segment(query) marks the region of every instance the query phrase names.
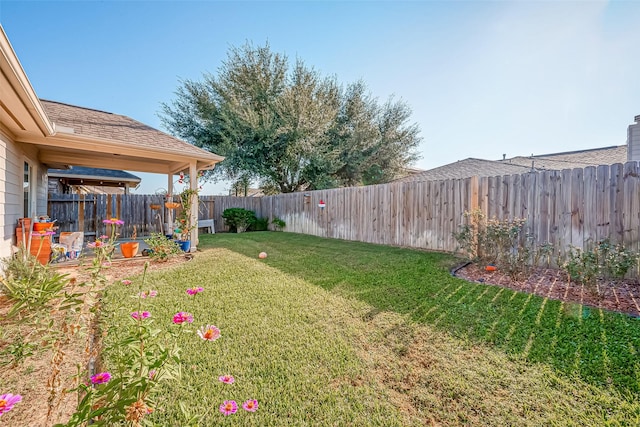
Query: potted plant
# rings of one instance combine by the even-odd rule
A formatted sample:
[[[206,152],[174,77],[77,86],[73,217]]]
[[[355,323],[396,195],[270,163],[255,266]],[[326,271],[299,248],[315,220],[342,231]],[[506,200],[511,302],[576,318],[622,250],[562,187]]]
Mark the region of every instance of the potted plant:
[[[139,242],[135,241],[137,237],[137,229],[135,225],[133,227],[132,240],[134,241],[129,241],[120,243],[120,249],[123,257],[130,258],[135,257],[139,249]]]
[[[192,222],[191,216],[193,197],[198,195],[198,190],[186,188],[179,194],[181,209],[176,219],[176,225],[175,232],[178,238],[178,243],[184,252],[188,252],[190,248],[191,231],[196,228],[196,223]]]
[[[149,247],[147,252],[150,258],[153,260],[161,262],[167,261],[170,257],[181,252],[180,248],[176,242],[168,238],[161,233],[152,233],[150,237],[143,240]]]

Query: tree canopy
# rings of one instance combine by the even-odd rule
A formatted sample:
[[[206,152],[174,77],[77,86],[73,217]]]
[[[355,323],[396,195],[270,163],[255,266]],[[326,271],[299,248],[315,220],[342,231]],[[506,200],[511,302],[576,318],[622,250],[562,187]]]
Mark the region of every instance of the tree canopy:
[[[161,120],[171,133],[195,145],[226,157],[216,168],[215,173],[231,180],[245,182],[256,179],[270,192],[289,192],[387,182],[398,176],[407,165],[417,158],[416,148],[420,141],[418,125],[409,123],[411,111],[406,103],[390,99],[382,105],[369,94],[364,82],[360,81],[341,87],[333,77],[325,77],[298,58],[292,66],[285,55],[272,52],[268,44],[260,47],[246,44],[241,47],[232,47],[217,74],[205,74],[202,81],[184,80],[176,91],[176,98],[170,103],[162,104]]]

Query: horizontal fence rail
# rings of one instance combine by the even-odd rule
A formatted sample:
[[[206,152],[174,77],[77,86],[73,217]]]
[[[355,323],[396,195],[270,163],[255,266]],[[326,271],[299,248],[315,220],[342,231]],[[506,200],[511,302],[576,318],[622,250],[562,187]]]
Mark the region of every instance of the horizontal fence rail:
[[[526,230],[538,244],[549,243],[564,253],[570,247],[587,248],[594,243],[607,238],[634,251],[640,250],[640,170],[637,161],[571,170],[532,172],[524,174],[436,181],[399,182],[380,185],[323,190],[261,197],[200,196],[199,219],[215,219],[215,231],[227,231],[221,214],[228,208],[239,207],[254,211],[256,216],[269,219],[280,218],[286,222],[286,231],[340,239],[452,252],[458,249],[454,235],[466,221],[464,213],[478,208],[489,218],[504,219],[525,218]],[[140,235],[162,230],[162,226],[171,212],[165,208],[163,195],[54,195],[49,200],[49,215],[58,221],[61,231],[83,230],[87,234],[103,233],[102,220],[115,216],[125,221],[122,231],[123,237],[129,237],[135,224]],[[162,205],[158,210],[151,209],[151,205]]]

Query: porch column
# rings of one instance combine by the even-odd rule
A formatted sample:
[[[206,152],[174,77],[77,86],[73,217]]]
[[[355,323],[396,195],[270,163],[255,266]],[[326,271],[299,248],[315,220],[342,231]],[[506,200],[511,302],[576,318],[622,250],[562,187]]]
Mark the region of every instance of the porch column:
[[[169,195],[173,196],[173,174],[171,173],[169,173],[167,179],[168,177],[167,190],[167,194],[169,197]],[[173,200],[169,200],[167,201],[171,201]]]
[[[173,234],[174,226],[173,210],[165,207],[163,203],[163,208],[166,212],[165,221],[166,221],[163,227],[163,234],[167,235],[168,234]],[[169,173],[167,176],[168,181],[167,182],[167,188],[166,201],[173,202],[173,173]]]
[[[191,224],[197,224],[199,211],[198,183],[198,176],[197,165],[195,161],[191,161],[189,167],[189,177],[190,189],[194,191],[190,198],[192,198],[191,203],[192,208],[190,214],[191,218],[190,219]],[[192,242],[190,251],[195,252],[197,248],[199,242],[198,235],[198,230],[197,225],[191,232],[191,242]]]

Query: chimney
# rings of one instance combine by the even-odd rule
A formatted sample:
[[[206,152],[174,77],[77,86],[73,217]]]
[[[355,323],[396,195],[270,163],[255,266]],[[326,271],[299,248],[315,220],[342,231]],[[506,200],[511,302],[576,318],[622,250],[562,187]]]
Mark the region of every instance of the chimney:
[[[506,154],[503,154],[503,161],[506,160]]]
[[[640,161],[640,115],[634,116],[635,124],[629,125],[627,135],[627,161]]]

